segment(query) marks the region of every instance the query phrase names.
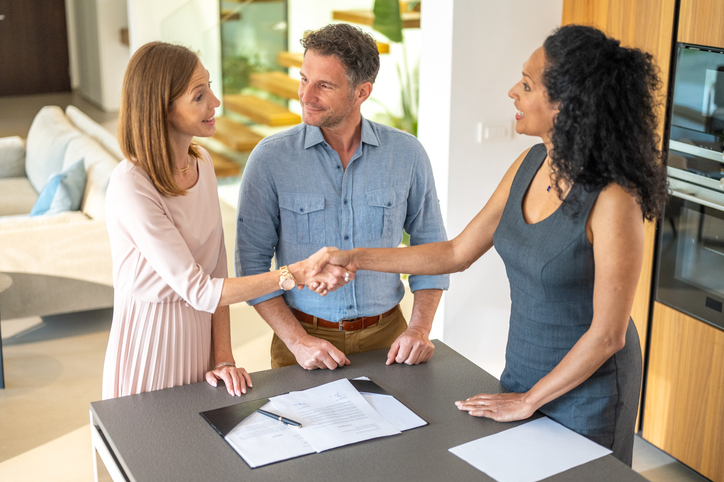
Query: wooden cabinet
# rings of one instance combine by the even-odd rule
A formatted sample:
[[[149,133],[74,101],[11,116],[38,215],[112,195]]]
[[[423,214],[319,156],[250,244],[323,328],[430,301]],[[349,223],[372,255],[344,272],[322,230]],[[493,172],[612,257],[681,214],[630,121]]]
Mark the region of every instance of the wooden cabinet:
[[[648,362],[643,417],[643,438],[712,480],[724,482],[724,376],[724,331],[655,302],[650,326]],[[677,41],[719,47],[724,47],[724,3],[720,0],[680,0]]]
[[[721,0],[680,0],[680,14],[678,36],[678,41],[682,42],[709,46],[724,47],[724,2]]]
[[[688,316],[659,303],[655,303],[652,320],[643,425],[643,437],[650,442],[705,476],[715,481],[724,481],[724,366],[724,331]]]

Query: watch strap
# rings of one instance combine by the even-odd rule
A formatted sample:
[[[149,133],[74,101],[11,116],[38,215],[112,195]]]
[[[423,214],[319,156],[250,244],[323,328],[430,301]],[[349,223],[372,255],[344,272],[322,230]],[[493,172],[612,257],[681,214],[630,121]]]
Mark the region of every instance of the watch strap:
[[[288,291],[295,285],[296,285],[296,281],[294,277],[289,270],[287,265],[280,267],[280,275],[279,286],[281,290]],[[284,281],[291,280],[294,284],[289,288],[284,288]]]

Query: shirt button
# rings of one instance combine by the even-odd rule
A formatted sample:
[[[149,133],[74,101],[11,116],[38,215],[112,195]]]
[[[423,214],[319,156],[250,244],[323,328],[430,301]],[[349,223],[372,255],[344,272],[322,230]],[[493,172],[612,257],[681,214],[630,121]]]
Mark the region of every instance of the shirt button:
[[[304,208],[300,208],[300,212],[304,212]]]
[[[388,202],[387,205],[389,208],[391,206],[391,202]]]
[[[337,169],[341,169],[341,166],[339,165],[337,165]]]
[[[344,237],[344,240],[348,240],[349,238],[348,234],[347,236],[346,234]]]
[[[351,310],[353,307],[352,305],[349,305],[347,308]]]
[[[343,205],[347,205],[348,203],[347,199],[345,199],[343,203],[345,204]]]

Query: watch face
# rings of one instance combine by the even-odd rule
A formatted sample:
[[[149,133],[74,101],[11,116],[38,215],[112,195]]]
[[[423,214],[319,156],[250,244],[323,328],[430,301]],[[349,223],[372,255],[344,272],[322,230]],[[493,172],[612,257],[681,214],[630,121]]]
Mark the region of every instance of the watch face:
[[[282,289],[286,291],[288,291],[294,288],[296,284],[294,280],[290,279],[286,279],[281,282]]]

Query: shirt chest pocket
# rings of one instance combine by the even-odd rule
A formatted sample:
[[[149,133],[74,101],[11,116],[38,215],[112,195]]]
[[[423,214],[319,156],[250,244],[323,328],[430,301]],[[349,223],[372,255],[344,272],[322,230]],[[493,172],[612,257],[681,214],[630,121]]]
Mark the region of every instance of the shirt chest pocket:
[[[281,220],[280,237],[285,241],[303,244],[318,243],[325,244],[325,225],[324,216],[325,199],[323,194],[279,193],[279,203]]]
[[[364,229],[368,234],[368,239],[394,239],[399,236],[401,240],[407,204],[404,191],[388,188],[365,192],[366,208],[364,218]]]

